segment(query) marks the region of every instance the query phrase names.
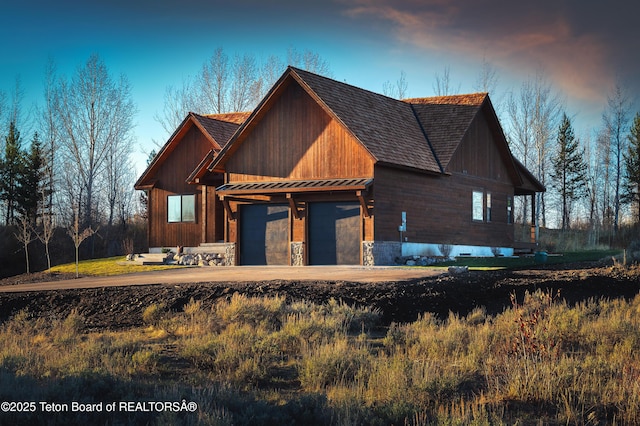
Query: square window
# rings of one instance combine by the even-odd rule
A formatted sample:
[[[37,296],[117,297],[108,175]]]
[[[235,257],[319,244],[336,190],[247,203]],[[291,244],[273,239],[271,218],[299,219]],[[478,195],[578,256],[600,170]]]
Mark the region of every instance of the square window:
[[[169,223],[186,222],[195,222],[195,195],[191,194],[192,195],[170,195],[167,199],[168,212],[167,219]]]

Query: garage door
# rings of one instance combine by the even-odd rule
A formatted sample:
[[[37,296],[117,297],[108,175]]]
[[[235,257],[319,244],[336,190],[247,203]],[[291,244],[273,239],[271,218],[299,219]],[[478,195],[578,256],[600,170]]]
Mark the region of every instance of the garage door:
[[[245,265],[289,265],[289,254],[288,205],[284,204],[255,204],[240,206],[240,264]]]
[[[360,204],[351,202],[340,202],[336,203],[310,203],[309,208],[309,263],[313,265],[339,265],[360,264],[360,246],[361,242],[360,229]]]

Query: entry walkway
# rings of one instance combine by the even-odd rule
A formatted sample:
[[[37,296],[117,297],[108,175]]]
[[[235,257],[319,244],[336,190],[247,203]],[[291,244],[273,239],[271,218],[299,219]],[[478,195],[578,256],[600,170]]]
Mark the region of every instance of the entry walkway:
[[[0,286],[0,292],[17,292],[55,290],[155,284],[179,284],[209,282],[243,282],[279,280],[330,281],[369,282],[403,281],[442,274],[446,269],[394,267],[378,266],[374,267],[354,266],[307,266],[301,267],[279,266],[233,266],[224,267],[177,268],[173,270],[168,270],[129,274],[109,277],[85,277],[77,279],[34,283],[6,286]]]

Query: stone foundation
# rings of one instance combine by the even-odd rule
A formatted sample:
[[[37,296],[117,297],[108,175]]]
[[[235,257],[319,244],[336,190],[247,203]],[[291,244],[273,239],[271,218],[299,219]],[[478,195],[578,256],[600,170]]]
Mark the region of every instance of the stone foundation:
[[[168,264],[174,264],[190,266],[235,266],[235,243],[209,243],[196,247],[175,248],[164,256],[163,263]],[[180,254],[175,252],[180,250]]]
[[[394,265],[396,258],[400,257],[402,253],[402,243],[389,241],[363,241],[363,266]]]
[[[290,245],[291,260],[290,265],[293,266],[304,266],[304,242],[291,242]]]
[[[226,248],[225,249],[225,266],[235,266],[236,264],[236,257],[235,255],[236,251],[236,247],[235,243],[225,243]]]

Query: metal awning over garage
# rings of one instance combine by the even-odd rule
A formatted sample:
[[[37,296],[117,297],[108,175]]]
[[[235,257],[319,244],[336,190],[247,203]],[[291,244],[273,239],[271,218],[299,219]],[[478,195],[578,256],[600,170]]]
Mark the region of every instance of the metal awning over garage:
[[[268,194],[306,192],[347,191],[359,191],[366,190],[373,182],[373,178],[356,178],[352,179],[334,179],[312,180],[290,180],[259,182],[246,182],[225,184],[215,189],[217,194],[222,196],[233,195]]]

